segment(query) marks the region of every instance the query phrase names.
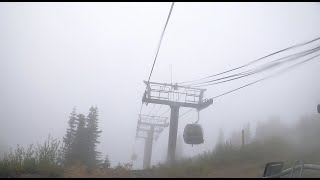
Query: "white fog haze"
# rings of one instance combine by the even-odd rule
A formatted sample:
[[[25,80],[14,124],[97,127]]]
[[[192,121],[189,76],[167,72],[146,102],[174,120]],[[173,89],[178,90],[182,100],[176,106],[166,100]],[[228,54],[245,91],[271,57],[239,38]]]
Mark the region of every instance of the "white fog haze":
[[[154,61],[157,48],[172,2],[54,2],[0,2],[0,155],[19,144],[25,146],[34,143],[45,141],[49,135],[63,141],[72,109],[76,107],[78,113],[88,115],[90,107],[97,106],[99,114],[98,126],[101,132],[97,149],[104,156],[108,154],[112,165],[133,162],[133,169],[142,169],[144,148],[144,139],[135,139],[138,117],[146,85],[142,81],[147,81]],[[277,2],[175,2],[162,42],[151,77],[149,82],[172,83],[195,80],[235,68],[267,55],[288,47],[315,39],[320,36],[320,3],[314,2]],[[213,149],[218,141],[219,129],[223,130],[225,139],[230,138],[233,131],[240,131],[249,122],[253,135],[258,122],[264,122],[276,117],[283,123],[289,126],[295,123],[304,115],[318,115],[317,106],[320,102],[320,57],[311,60],[278,75],[215,99],[212,105],[200,111],[199,124],[203,127],[204,144],[190,146],[183,142],[182,134],[185,126],[197,120],[197,111],[193,110],[179,118],[178,133],[182,141],[182,157],[191,157]],[[254,75],[228,82],[205,87],[204,98],[211,98],[262,78],[279,70],[275,68],[263,73]],[[153,144],[151,165],[163,164],[167,159],[169,128],[167,126]],[[150,103],[142,108],[141,114],[153,114],[161,107]],[[290,51],[284,55],[315,47],[316,43],[305,48]],[[162,114],[170,107],[164,104],[156,115]],[[191,109],[182,106],[179,111],[180,115]],[[132,152],[137,152],[137,161],[131,161]],[[262,64],[283,56],[279,55],[265,60]],[[170,118],[170,110],[162,116]]]

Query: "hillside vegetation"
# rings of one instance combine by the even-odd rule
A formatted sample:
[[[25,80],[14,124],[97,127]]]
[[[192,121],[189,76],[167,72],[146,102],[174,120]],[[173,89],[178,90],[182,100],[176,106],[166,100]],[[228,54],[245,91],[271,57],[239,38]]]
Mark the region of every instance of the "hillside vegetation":
[[[317,115],[302,116],[299,121],[290,126],[282,124],[279,118],[272,118],[265,122],[258,124],[254,137],[247,137],[247,143],[241,147],[241,131],[233,133],[239,135],[232,135],[230,139],[218,143],[213,150],[201,154],[195,157],[186,157],[179,161],[171,167],[165,164],[159,164],[151,169],[158,177],[261,177],[266,163],[272,161],[283,161],[286,168],[292,167],[295,160],[302,159],[306,163],[320,164],[320,142],[318,138],[320,135],[320,117]],[[318,173],[312,173],[305,172],[304,177],[313,176],[320,177]],[[231,139],[235,137],[240,137],[237,139]]]
[[[295,160],[303,159],[305,163],[320,164],[320,142],[317,137],[320,137],[320,117],[317,115],[308,115],[300,118],[300,120],[290,126],[282,123],[279,118],[272,118],[262,123],[258,123],[255,134],[252,133],[248,124],[245,129],[245,143],[242,147],[241,140],[241,129],[235,132],[226,140],[220,137],[218,142],[213,149],[193,157],[184,157],[171,166],[164,164],[159,164],[146,171],[138,172],[132,171],[132,163],[122,164],[120,163],[112,168],[107,156],[104,162],[91,167],[86,165],[80,161],[68,166],[64,164],[64,148],[58,140],[48,137],[47,141],[36,146],[31,145],[27,148],[17,146],[16,150],[8,152],[0,161],[0,177],[28,177],[27,174],[34,174],[29,177],[35,177],[35,175],[43,177],[137,177],[133,174],[146,174],[150,177],[261,177],[266,163],[272,161],[285,161],[285,168],[291,167]],[[320,173],[309,173],[305,172],[303,177],[320,177]]]

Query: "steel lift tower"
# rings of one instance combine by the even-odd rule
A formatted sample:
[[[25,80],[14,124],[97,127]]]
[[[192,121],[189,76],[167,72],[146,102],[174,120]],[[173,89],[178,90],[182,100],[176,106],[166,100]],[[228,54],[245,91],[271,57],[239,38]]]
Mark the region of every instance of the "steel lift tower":
[[[170,166],[175,160],[176,142],[178,129],[179,109],[181,107],[185,107],[194,108],[199,111],[207,107],[213,103],[213,99],[203,99],[203,94],[206,89],[202,89],[189,87],[185,86],[180,86],[172,84],[159,83],[151,82],[144,81],[147,87],[142,99],[142,103],[143,102],[147,104],[149,103],[167,105],[171,108],[170,122],[169,133],[168,147],[167,158],[167,162]]]
[[[140,138],[145,139],[144,153],[143,164],[143,168],[146,169],[150,168],[151,162],[152,152],[153,140],[157,140],[160,134],[163,130],[163,129],[169,125],[167,122],[168,117],[153,116],[143,115],[139,114],[139,118],[137,123],[136,138]]]

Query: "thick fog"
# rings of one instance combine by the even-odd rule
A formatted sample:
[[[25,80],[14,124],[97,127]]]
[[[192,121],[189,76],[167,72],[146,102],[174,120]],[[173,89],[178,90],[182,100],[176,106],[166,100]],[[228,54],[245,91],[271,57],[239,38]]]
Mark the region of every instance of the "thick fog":
[[[99,128],[102,132],[98,149],[104,155],[108,153],[112,164],[131,162],[130,158],[133,151],[138,152],[138,159],[134,164],[134,168],[142,168],[144,139],[135,139],[136,127],[145,85],[142,80],[148,80],[157,47],[171,4],[170,2],[156,3],[105,3],[0,3],[0,120],[1,124],[0,135],[0,151],[5,151],[17,144],[25,145],[44,141],[49,134],[62,140],[68,126],[69,115],[75,105],[78,113],[87,114],[91,106],[97,106],[99,110]],[[237,67],[261,57],[292,45],[316,38],[320,35],[320,3],[185,3],[177,2],[174,6],[151,78],[151,82],[178,82],[197,79]],[[282,74],[221,97],[214,100],[212,105],[200,112],[200,122],[204,131],[204,144],[193,146],[183,144],[183,156],[191,156],[213,148],[217,140],[219,129],[223,129],[227,137],[234,130],[241,129],[249,121],[253,127],[257,121],[265,121],[272,116],[277,116],[284,122],[289,124],[295,122],[304,114],[315,114],[317,105],[320,101],[320,57]],[[245,78],[213,86],[206,87],[205,98],[213,97],[260,78],[255,75],[249,78]],[[154,144],[153,148],[152,165],[166,160],[169,128],[166,128]],[[182,136],[185,125],[196,121],[197,115],[194,110],[179,119],[179,127],[178,136]],[[151,110],[153,105],[143,106],[142,113],[147,115]],[[168,107],[163,106],[157,115],[166,111]],[[189,108],[180,108],[180,114],[186,112]],[[160,105],[156,105],[152,112],[158,109]],[[164,115],[169,117],[170,111]],[[172,80],[170,68],[172,66]]]

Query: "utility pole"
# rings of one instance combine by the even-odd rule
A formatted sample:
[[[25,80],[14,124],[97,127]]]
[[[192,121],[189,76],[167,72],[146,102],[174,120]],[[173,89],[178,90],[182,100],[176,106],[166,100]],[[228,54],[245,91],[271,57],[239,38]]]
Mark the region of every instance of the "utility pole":
[[[318,104],[317,109],[318,113],[320,113],[320,104]]]
[[[175,161],[175,157],[177,134],[178,129],[179,111],[180,107],[184,107],[195,108],[199,111],[207,107],[213,103],[213,99],[206,100],[208,99],[203,100],[203,94],[206,89],[193,88],[184,86],[180,86],[171,84],[160,83],[150,82],[144,81],[147,87],[145,92],[143,96],[142,102],[147,104],[149,103],[167,105],[171,108],[168,145],[167,161],[170,166]]]
[[[151,162],[152,152],[153,140],[157,140],[160,134],[163,130],[163,128],[168,127],[169,124],[166,122],[168,118],[164,117],[143,115],[139,114],[139,121],[138,119],[136,134],[136,138],[141,138],[145,139],[144,153],[143,164],[143,168],[146,169],[150,168]]]

